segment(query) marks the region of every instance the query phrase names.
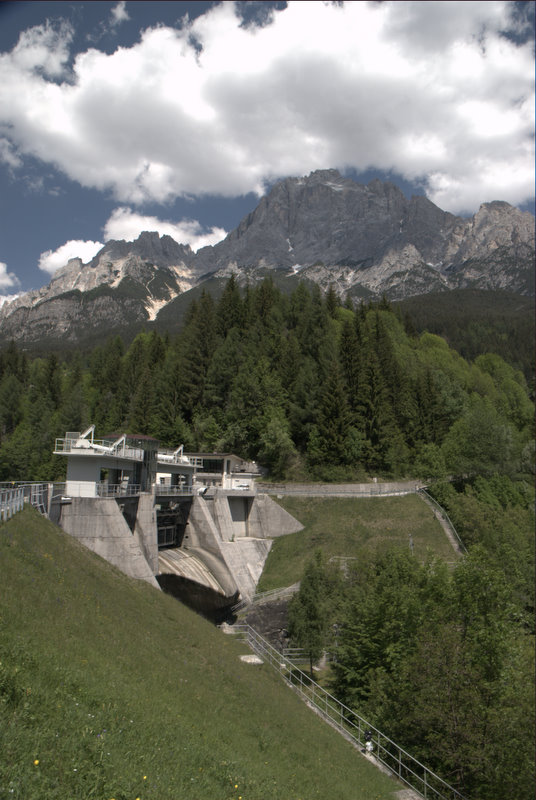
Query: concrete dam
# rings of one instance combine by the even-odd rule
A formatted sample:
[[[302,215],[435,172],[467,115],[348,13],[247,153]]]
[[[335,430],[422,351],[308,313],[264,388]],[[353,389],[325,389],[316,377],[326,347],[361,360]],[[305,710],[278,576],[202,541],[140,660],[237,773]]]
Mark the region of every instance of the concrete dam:
[[[56,442],[55,453],[68,456],[66,489],[54,511],[54,520],[67,532],[129,576],[147,581],[180,599],[202,613],[212,616],[224,615],[238,600],[248,600],[253,596],[274,538],[301,530],[303,526],[267,495],[257,492],[252,471],[247,471],[242,460],[231,454],[184,454],[181,448],[170,453],[159,450],[158,443],[148,437],[130,437],[123,435],[117,439],[96,441],[91,427],[84,433],[69,434]]]

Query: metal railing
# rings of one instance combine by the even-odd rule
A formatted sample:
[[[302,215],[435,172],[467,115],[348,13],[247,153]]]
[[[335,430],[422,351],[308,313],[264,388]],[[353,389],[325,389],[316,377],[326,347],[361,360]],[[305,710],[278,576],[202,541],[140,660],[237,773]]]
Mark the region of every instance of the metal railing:
[[[15,488],[4,488],[0,489],[0,521],[5,521],[10,518],[24,507],[25,500],[23,487],[17,487]]]
[[[424,487],[423,487],[418,490],[419,494],[422,494],[426,500],[430,502],[436,510],[443,518],[449,527],[458,545],[459,550],[463,553],[467,553],[467,549],[465,546],[454,525],[450,519],[446,511]]]
[[[411,484],[405,485],[393,483],[347,484],[274,484],[258,482],[257,487],[258,492],[273,495],[319,496],[326,497],[352,497],[359,498],[383,496],[403,496],[416,493],[418,489],[418,484]]]
[[[371,756],[386,767],[392,775],[410,787],[426,800],[465,800],[461,793],[446,782],[358,714],[335,698],[295,664],[286,658],[248,624],[238,622],[233,627],[245,640],[250,648],[279,673],[285,682],[346,738],[350,740],[362,750],[368,749]],[[369,738],[372,743],[372,751],[366,746]]]
[[[188,486],[175,486],[168,484],[163,484],[155,483],[153,486],[155,495],[160,495],[165,496],[169,495],[180,496],[191,496],[198,493],[198,488],[192,485]]]
[[[189,458],[183,455],[182,447],[176,450],[159,450],[157,453],[157,461],[164,464],[181,465],[191,467],[195,466]]]
[[[0,484],[0,521],[5,521],[11,518],[14,514],[23,509],[25,503],[29,503],[43,514],[48,515],[49,499],[53,490],[53,484],[32,482],[12,482]]]
[[[123,483],[117,484],[111,484],[104,482],[96,483],[97,496],[103,498],[136,495],[141,492],[141,486],[138,484]]]
[[[109,456],[131,460],[142,461],[144,456],[144,450],[140,448],[129,447],[124,439],[118,440],[117,441],[104,439],[91,441],[87,439],[61,438],[57,438],[55,441],[54,453],[61,455],[72,453],[76,453],[81,455],[98,456]]]
[[[266,600],[283,598],[292,595],[298,591],[300,586],[300,581],[288,587],[277,588],[254,594],[250,599],[243,599],[231,607],[232,612],[236,613],[252,605],[259,604]]]

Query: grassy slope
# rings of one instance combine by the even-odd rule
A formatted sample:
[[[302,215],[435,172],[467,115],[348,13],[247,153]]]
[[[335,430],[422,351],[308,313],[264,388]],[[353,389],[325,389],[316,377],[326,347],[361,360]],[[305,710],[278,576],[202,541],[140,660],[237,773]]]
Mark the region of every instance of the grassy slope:
[[[158,800],[262,800],[335,797],[356,800],[384,800],[399,788],[361,757],[342,738],[320,720],[265,666],[244,665],[238,657],[245,647],[172,599],[143,583],[129,579],[28,508],[0,527],[0,799],[39,800],[73,799]]]
[[[290,585],[300,579],[305,566],[315,549],[321,549],[326,560],[334,556],[347,556],[357,558],[366,550],[374,550],[388,545],[408,548],[411,534],[415,556],[423,561],[430,553],[448,561],[454,561],[457,557],[440,525],[427,505],[416,494],[397,497],[357,498],[336,498],[286,497],[277,501],[304,525],[304,530],[275,540],[269,555],[258,588],[259,592]]]

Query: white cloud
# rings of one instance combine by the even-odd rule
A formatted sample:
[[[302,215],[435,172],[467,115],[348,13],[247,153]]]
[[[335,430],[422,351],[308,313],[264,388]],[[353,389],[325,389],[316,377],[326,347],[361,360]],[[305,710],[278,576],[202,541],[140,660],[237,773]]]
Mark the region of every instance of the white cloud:
[[[4,262],[0,262],[0,290],[16,287],[20,286],[20,282],[15,274],[7,271],[7,264]]]
[[[52,275],[60,268],[66,265],[70,258],[80,258],[84,264],[90,261],[93,257],[104,245],[100,242],[76,240],[71,240],[60,246],[55,251],[49,250],[41,253],[38,265],[40,269]]]
[[[67,83],[56,80],[65,73],[72,33],[68,27],[53,30],[49,25],[27,30],[11,53],[0,54],[0,129],[19,153],[29,153],[55,166],[84,186],[111,190],[122,203],[166,202],[181,195],[262,193],[267,180],[329,167],[373,168],[392,171],[422,183],[431,199],[450,211],[475,210],[481,202],[500,198],[518,204],[534,195],[534,58],[532,41],[520,44],[501,35],[501,31],[518,29],[510,2],[367,2],[324,3],[301,0],[275,12],[263,27],[242,26],[237,4],[222,2],[178,30],[162,26],[146,29],[137,43],[108,54],[93,48],[77,55]],[[112,11],[118,22],[128,13],[121,2]]]
[[[104,227],[104,237],[106,241],[111,239],[133,241],[144,231],[157,231],[160,236],[169,235],[180,244],[189,244],[194,251],[206,246],[215,244],[225,237],[226,233],[224,229],[214,227],[207,231],[203,229],[200,223],[195,220],[182,220],[177,223],[159,220],[157,217],[144,215],[134,212],[129,208],[121,207],[114,210]]]
[[[4,138],[0,138],[0,161],[4,163],[9,167],[13,169],[22,165],[22,160],[15,152],[10,142]]]
[[[130,17],[126,9],[126,4],[125,0],[121,0],[111,11],[112,23],[113,26],[117,26],[121,23],[130,19]]]
[[[73,30],[70,24],[64,21],[54,25],[48,19],[45,24],[33,27],[21,33],[17,44],[11,52],[11,62],[16,71],[26,74],[33,72],[56,78],[64,75],[69,55],[69,46],[73,37]]]

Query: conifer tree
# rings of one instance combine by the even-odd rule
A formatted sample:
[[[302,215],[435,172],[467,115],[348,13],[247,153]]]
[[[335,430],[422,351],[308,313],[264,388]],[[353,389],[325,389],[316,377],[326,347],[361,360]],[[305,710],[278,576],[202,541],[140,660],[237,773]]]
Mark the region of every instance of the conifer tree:
[[[309,462],[313,465],[319,466],[323,464],[330,465],[344,464],[348,462],[348,438],[350,422],[344,387],[337,362],[333,362],[322,390],[316,423],[309,440],[308,453]]]
[[[339,358],[342,371],[342,375],[346,385],[348,404],[354,418],[358,409],[358,393],[360,362],[359,342],[357,337],[355,325],[349,320],[344,320],[341,333],[339,347]]]
[[[229,279],[217,306],[217,329],[220,336],[224,338],[233,327],[241,329],[244,322],[244,310],[239,287],[233,274]]]
[[[313,665],[321,657],[326,641],[329,621],[328,602],[328,581],[321,553],[319,549],[307,566],[300,584],[300,589],[290,602],[288,610],[289,630],[292,641],[304,649],[309,659],[311,677],[313,677]]]

